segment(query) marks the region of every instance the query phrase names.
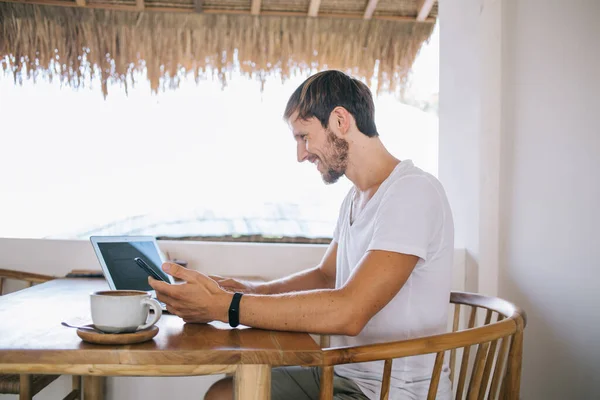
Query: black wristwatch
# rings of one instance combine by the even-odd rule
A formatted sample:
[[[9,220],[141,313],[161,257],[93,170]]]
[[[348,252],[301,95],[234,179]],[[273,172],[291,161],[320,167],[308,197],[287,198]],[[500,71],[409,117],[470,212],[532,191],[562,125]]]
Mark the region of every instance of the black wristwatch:
[[[229,323],[230,326],[236,328],[239,324],[239,311],[240,307],[239,306],[241,298],[243,295],[243,293],[236,292],[234,294],[228,311]]]

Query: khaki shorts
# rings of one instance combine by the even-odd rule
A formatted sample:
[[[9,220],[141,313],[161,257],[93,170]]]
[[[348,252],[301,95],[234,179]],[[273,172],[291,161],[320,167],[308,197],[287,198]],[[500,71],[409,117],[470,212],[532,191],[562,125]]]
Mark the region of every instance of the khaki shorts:
[[[321,369],[317,367],[301,367],[293,366],[291,367],[282,367],[272,369],[272,382],[271,386],[272,394],[272,400],[319,400],[320,387]],[[369,400],[353,381],[335,374],[333,383],[335,400]]]

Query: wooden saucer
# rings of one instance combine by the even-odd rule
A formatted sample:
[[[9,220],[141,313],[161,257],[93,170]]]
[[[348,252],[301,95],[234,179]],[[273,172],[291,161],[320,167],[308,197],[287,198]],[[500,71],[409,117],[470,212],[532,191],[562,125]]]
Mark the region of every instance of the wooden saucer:
[[[118,344],[131,344],[144,342],[152,339],[158,334],[159,329],[155,324],[151,327],[140,331],[129,333],[109,334],[111,333],[99,333],[92,331],[80,329],[77,329],[77,334],[83,341],[95,344],[117,345]],[[88,326],[93,327],[90,323]]]

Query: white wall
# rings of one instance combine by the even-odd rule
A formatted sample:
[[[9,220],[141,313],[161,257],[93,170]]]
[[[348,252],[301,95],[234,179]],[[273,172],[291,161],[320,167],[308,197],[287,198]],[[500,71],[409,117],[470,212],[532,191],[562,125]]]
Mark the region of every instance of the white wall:
[[[519,303],[528,311],[529,325],[526,332],[523,397],[531,399],[590,399],[600,397],[600,209],[600,42],[600,2],[592,0],[552,1],[542,7],[538,1],[509,2],[506,12],[505,95],[506,122],[503,176],[503,261],[505,266],[500,275],[499,293]]]
[[[188,261],[188,267],[210,274],[218,274],[223,273],[229,276],[259,276],[269,279],[280,277],[318,264],[325,250],[327,245],[275,244],[209,242],[176,241],[157,241],[162,253],[168,253],[169,257]],[[21,271],[34,272],[58,276],[63,276],[74,269],[100,269],[100,265],[89,241],[85,240],[14,239],[10,238],[0,238],[0,257],[2,268],[16,269]]]
[[[600,202],[600,66],[600,2],[593,0],[558,1],[524,0],[448,0],[440,3],[440,176],[450,195],[457,219],[457,233],[466,239],[465,247],[478,249],[478,289],[493,279],[499,295],[520,305],[527,311],[529,318],[525,334],[522,392],[523,399],[596,399],[600,390],[600,320],[598,284],[600,280],[600,213],[597,207]],[[490,260],[499,267],[494,271],[485,260]]]

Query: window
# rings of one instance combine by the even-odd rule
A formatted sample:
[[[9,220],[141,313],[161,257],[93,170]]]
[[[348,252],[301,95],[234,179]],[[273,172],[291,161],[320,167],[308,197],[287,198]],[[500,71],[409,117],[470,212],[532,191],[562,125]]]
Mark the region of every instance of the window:
[[[15,86],[11,75],[0,76],[0,107],[3,117],[0,153],[0,171],[2,190],[0,213],[0,236],[35,238],[86,238],[94,234],[148,234],[160,237],[228,237],[245,236],[331,238],[341,201],[351,185],[345,178],[333,185],[324,185],[313,165],[296,163],[294,140],[281,116],[289,95],[307,76],[301,76],[283,83],[276,77],[269,79],[261,92],[259,83],[233,73],[226,88],[216,81],[184,83],[178,90],[151,95],[149,85],[139,84],[126,95],[123,90],[114,87],[105,101],[97,87],[75,90],[44,79]],[[380,95],[376,100],[376,121],[383,141],[394,154],[401,158],[410,158],[430,173],[437,174],[437,126],[438,28],[416,60],[404,105],[391,95]]]

